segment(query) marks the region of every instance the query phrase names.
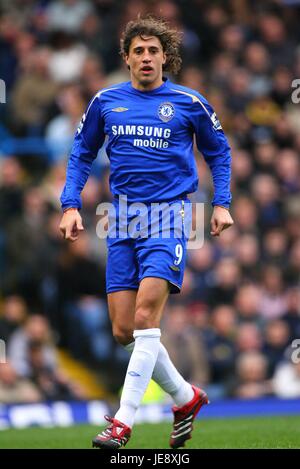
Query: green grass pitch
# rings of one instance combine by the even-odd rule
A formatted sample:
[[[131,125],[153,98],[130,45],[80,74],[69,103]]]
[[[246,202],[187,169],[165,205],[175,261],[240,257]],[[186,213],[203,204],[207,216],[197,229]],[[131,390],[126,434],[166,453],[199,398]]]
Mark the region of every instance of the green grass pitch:
[[[300,416],[289,417],[283,416],[281,417],[266,417],[198,420],[194,424],[193,438],[186,443],[186,449],[215,448],[224,449],[248,448],[252,449],[265,448],[300,448]],[[12,429],[0,431],[0,448],[69,449],[91,448],[91,439],[99,431],[99,427],[88,425],[78,425],[73,427],[57,428],[44,428]],[[163,423],[157,424],[144,424],[135,426],[131,439],[125,449],[168,449],[168,445],[171,423]]]

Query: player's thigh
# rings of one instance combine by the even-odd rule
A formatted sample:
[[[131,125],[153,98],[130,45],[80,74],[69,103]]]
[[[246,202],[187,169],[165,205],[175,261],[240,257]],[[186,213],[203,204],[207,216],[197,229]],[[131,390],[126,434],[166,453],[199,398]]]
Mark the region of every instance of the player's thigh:
[[[180,238],[171,237],[167,239],[156,239],[152,238],[141,240],[138,253],[139,265],[139,279],[140,283],[144,278],[150,277],[164,279],[169,283],[170,293],[179,293],[182,285],[185,267],[186,259],[187,240],[184,237]]]
[[[119,291],[108,294],[108,303],[109,313],[112,324],[113,334],[116,340],[121,344],[125,345],[133,341],[134,320],[135,314],[136,298],[137,294],[136,290],[126,290],[122,291]]]
[[[107,239],[108,253],[106,269],[106,289],[108,296],[109,313],[112,322],[113,334],[117,341],[125,345],[133,340],[132,334],[133,330],[136,293],[139,285],[138,278],[138,269],[133,240],[129,239],[117,239]]]
[[[146,277],[141,280],[136,299],[135,320],[135,324],[134,322],[135,329],[156,328],[160,326],[160,322],[164,307],[168,298],[170,288],[168,281],[162,278],[154,277]]]
[[[120,291],[129,290],[137,290],[139,285],[138,270],[138,265],[134,245],[134,240],[129,238],[125,239],[117,238],[119,239],[107,239],[108,254],[106,266],[106,290],[107,294]]]

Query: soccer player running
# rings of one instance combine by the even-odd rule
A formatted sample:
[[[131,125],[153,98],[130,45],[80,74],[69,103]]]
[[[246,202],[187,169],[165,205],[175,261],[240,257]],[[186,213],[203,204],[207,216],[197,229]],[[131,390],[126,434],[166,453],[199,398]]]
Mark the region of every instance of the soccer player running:
[[[130,80],[99,91],[91,101],[83,117],[76,135],[68,165],[66,183],[61,198],[63,213],[60,228],[66,240],[75,241],[83,227],[79,211],[81,207],[80,195],[89,175],[92,163],[104,141],[108,137],[107,152],[110,162],[110,186],[116,209],[120,206],[119,196],[126,196],[129,203],[142,202],[149,208],[153,202],[165,202],[170,206],[180,201],[182,207],[181,214],[190,203],[187,194],[195,192],[198,182],[197,172],[193,152],[193,138],[195,134],[198,148],[202,153],[211,171],[214,185],[213,210],[211,221],[211,236],[217,236],[234,223],[228,209],[231,201],[230,188],[230,170],[231,162],[230,149],[216,115],[205,98],[196,91],[173,83],[163,76],[163,71],[177,73],[181,64],[179,54],[180,34],[162,21],[148,16],[127,23],[121,42],[121,52],[130,72]],[[106,289],[107,288],[109,312],[115,339],[131,353],[118,411],[113,418],[105,416],[110,425],[93,439],[93,447],[116,449],[126,445],[130,437],[136,413],[151,378],[174,399],[174,422],[169,444],[173,448],[183,447],[185,441],[191,437],[192,422],[202,406],[208,402],[208,397],[203,390],[186,382],[171,361],[167,351],[160,341],[160,321],[169,293],[179,293],[182,284],[186,253],[187,236],[152,237],[107,236],[108,251]],[[117,216],[116,225],[121,222]]]

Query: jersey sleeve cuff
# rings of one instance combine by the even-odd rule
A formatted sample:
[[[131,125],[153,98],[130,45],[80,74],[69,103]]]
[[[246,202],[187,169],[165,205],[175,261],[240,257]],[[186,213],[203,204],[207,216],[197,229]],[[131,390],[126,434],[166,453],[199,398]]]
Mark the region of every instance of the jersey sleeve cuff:
[[[82,208],[76,204],[65,204],[67,205],[62,205],[61,208],[63,212],[66,212],[68,209],[73,208],[79,210]]]
[[[222,203],[212,202],[212,206],[214,207],[218,206],[216,207],[221,207],[226,209],[229,210],[230,208],[230,203]]]

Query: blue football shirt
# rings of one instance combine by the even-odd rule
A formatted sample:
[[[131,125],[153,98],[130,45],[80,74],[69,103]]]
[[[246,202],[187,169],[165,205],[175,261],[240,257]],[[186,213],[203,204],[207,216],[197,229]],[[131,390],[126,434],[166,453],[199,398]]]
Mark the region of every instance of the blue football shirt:
[[[131,82],[122,83],[99,91],[90,102],[76,133],[67,169],[66,183],[61,196],[62,208],[74,207],[81,208],[81,199],[80,195],[90,173],[92,163],[106,138],[108,139],[106,151],[110,161],[110,187],[113,195],[126,195],[128,202],[156,202],[169,201],[181,195],[191,193],[197,189],[198,181],[197,171],[193,151],[193,142],[195,134],[197,146],[211,170],[214,186],[214,197],[211,204],[228,207],[231,201],[230,186],[230,178],[231,158],[229,145],[214,111],[205,98],[196,91],[165,80],[161,86],[151,91],[140,91],[132,87]]]

